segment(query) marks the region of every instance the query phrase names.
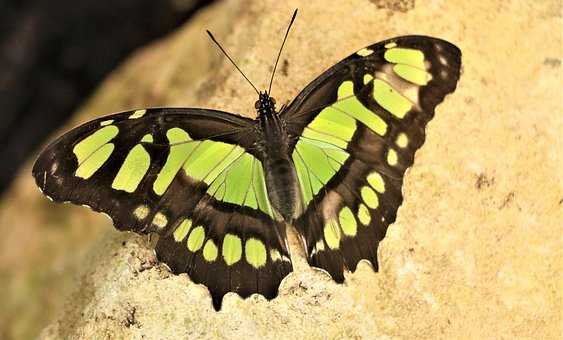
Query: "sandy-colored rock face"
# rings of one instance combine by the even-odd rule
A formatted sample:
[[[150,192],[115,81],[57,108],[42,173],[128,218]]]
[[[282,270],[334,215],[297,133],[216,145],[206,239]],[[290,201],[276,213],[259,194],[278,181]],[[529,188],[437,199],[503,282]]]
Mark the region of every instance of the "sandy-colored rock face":
[[[43,338],[236,338],[255,336],[269,338],[556,338],[562,334],[563,277],[562,230],[563,210],[563,127],[561,6],[559,1],[439,1],[425,2],[384,0],[335,2],[261,1],[226,2],[210,8],[176,34],[138,54],[102,87],[83,111],[102,113],[146,105],[204,106],[236,112],[253,112],[254,92],[205,38],[204,29],[211,28],[258,87],[266,86],[271,65],[293,8],[299,7],[300,13],[287,43],[273,93],[280,104],[290,100],[303,87],[325,69],[357,49],[392,36],[417,33],[440,37],[457,44],[463,52],[463,73],[456,92],[437,108],[436,116],[427,129],[427,138],[404,182],[404,203],[379,250],[380,272],[376,273],[365,263],[342,285],[335,284],[326,274],[308,268],[294,237],[291,241],[296,272],[281,284],[279,297],[270,302],[258,296],[243,300],[229,293],[220,312],[213,311],[206,287],[193,284],[186,275],[174,276],[156,262],[147,239],[111,230],[108,222],[83,209],[51,205],[36,192],[28,168],[12,189],[12,199],[0,206],[0,266],[8,289],[2,292],[8,319],[5,334],[18,336],[49,318],[42,311],[63,311],[42,334]],[[22,204],[38,213],[26,217],[15,213]]]

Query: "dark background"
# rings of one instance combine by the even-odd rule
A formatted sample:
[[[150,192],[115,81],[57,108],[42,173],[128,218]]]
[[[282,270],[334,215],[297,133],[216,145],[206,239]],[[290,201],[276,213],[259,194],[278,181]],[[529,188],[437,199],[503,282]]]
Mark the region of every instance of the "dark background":
[[[110,1],[88,0],[17,0],[0,0],[0,197],[5,192],[20,166],[44,141],[49,134],[63,124],[103,78],[133,50],[171,31],[189,19],[197,10],[211,2],[210,0],[116,0]]]

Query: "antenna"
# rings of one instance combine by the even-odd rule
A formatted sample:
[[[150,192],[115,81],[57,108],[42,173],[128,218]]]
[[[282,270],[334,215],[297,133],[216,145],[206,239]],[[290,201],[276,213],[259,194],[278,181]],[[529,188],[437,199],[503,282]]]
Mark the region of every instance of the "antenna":
[[[206,29],[206,31],[211,39],[219,48],[231,62],[235,67],[242,75],[248,82],[253,88],[255,90],[257,94],[261,94],[260,93],[254,85],[241,70],[227,53],[217,41],[210,31]]]
[[[268,96],[270,93],[273,80],[277,66],[279,60],[287,37],[291,27],[296,17],[298,10],[296,8],[289,24],[286,32],[281,46],[278,53],[277,57],[272,74],[268,90]]]

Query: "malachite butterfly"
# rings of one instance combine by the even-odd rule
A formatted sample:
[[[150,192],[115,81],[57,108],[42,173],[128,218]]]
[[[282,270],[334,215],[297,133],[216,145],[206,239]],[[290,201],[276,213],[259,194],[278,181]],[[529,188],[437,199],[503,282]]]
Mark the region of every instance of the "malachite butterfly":
[[[294,225],[300,235],[310,265],[324,269],[338,282],[344,282],[343,270],[355,271],[359,260],[366,259],[378,270],[377,249],[402,202],[401,189],[405,170],[413,164],[414,155],[424,142],[426,124],[433,118],[435,107],[455,88],[460,75],[461,51],[447,41],[425,36],[402,36],[371,45],[354,53],[327,70],[302,90],[290,104],[277,111],[269,90],[259,93],[256,118],[252,119],[221,111],[191,108],[156,108],[133,110],[96,119],[71,130],[49,145],[40,155],[33,168],[33,175],[41,191],[55,202],[69,201],[109,215],[117,229],[133,231],[140,234],[157,233],[159,237],[156,247],[157,257],[175,273],[187,273],[193,281],[204,284],[210,291],[215,309],[219,310],[224,294],[232,291],[245,298],[256,292],[270,299],[276,297],[281,280],[293,270],[286,234],[286,224]]]

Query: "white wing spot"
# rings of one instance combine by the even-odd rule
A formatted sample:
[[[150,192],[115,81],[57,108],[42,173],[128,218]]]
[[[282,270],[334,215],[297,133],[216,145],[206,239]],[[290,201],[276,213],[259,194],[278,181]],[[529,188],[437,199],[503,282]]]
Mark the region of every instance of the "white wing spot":
[[[133,214],[138,220],[142,220],[146,218],[148,216],[149,212],[149,208],[145,205],[140,205],[134,210]]]
[[[111,124],[115,121],[113,120],[105,120],[107,121],[102,121],[100,124],[100,126],[106,126]]]
[[[315,245],[315,252],[317,252],[324,251],[325,249],[324,243],[322,239],[319,239]]]
[[[270,257],[272,262],[278,261],[282,259],[282,257],[278,250],[274,249],[271,249],[270,252]]]
[[[398,45],[394,42],[390,42],[392,43],[389,43],[384,46],[386,49],[390,49],[395,47]]]
[[[409,140],[406,134],[401,132],[397,137],[396,140],[396,144],[401,148],[405,148],[408,144]]]
[[[439,62],[443,65],[447,66],[448,65],[448,61],[444,56],[440,55],[438,57]]]
[[[129,119],[135,119],[140,118],[145,114],[147,110],[145,109],[141,110],[136,110],[133,114],[129,116]]]
[[[361,56],[364,57],[371,55],[374,51],[370,49],[366,48],[364,48],[360,50],[355,53],[359,55]]]
[[[152,224],[156,225],[157,227],[162,229],[163,228],[168,224],[168,220],[166,216],[163,213],[159,212],[157,213],[156,213],[153,219]]]
[[[392,149],[389,149],[388,152],[387,157],[387,161],[390,166],[396,166],[398,162],[398,156],[396,151]]]

